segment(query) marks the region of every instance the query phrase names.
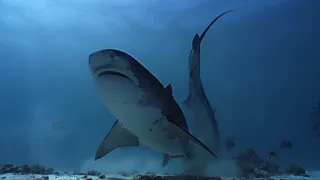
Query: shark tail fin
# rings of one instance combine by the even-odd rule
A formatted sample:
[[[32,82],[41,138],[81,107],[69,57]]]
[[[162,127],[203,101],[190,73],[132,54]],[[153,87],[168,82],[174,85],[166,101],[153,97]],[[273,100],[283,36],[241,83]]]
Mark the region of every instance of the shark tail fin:
[[[192,99],[192,94],[190,93],[187,98],[187,99],[183,101],[183,103],[187,108],[191,109]]]
[[[207,32],[214,23],[220,18],[224,15],[228,13],[233,11],[234,10],[230,10],[222,13],[218,16],[208,25],[199,38],[200,39],[200,43],[204,37],[205,36]]]

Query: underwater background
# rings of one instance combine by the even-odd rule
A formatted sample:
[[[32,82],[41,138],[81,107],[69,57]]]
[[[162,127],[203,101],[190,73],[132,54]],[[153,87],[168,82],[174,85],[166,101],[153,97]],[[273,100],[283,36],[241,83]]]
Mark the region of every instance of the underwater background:
[[[19,164],[41,164],[63,170],[72,169],[93,169],[112,172],[118,171],[159,172],[181,170],[181,163],[178,158],[169,162],[168,166],[161,168],[163,154],[146,146],[120,148],[112,152],[102,159],[95,162],[94,157],[97,148],[105,135],[109,131],[115,120],[102,103],[93,83],[88,64],[88,55],[99,49],[110,48],[123,50],[134,57],[149,70],[165,85],[172,84],[174,97],[184,111],[192,133],[192,121],[189,110],[180,104],[188,96],[188,57],[194,33],[201,33],[211,20],[224,11],[231,9],[236,10],[222,18],[211,28],[202,44],[201,76],[205,91],[213,108],[216,108],[216,117],[221,137],[221,147],[219,153],[221,161],[214,166],[215,171],[231,173],[237,170],[230,159],[241,151],[252,148],[263,158],[267,159],[269,151],[276,151],[279,156],[273,160],[282,166],[302,160],[306,169],[320,169],[320,136],[312,130],[313,122],[309,119],[312,108],[320,99],[320,34],[319,13],[320,2],[315,0],[223,0],[68,0],[0,0],[0,131],[0,164],[8,163]],[[237,137],[237,143],[235,148],[228,150],[224,147],[224,138]],[[294,147],[289,150],[278,149],[282,140],[290,140]]]

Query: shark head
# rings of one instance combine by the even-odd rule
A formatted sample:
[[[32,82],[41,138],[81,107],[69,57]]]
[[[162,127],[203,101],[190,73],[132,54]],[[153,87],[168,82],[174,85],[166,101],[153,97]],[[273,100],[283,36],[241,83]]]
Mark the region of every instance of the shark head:
[[[144,93],[142,89],[141,83],[139,78],[139,74],[132,69],[136,68],[133,63],[135,63],[134,59],[130,56],[117,50],[105,49],[92,53],[89,57],[89,66],[95,83],[104,103],[108,108],[112,114],[119,114],[123,107],[125,103],[132,102],[138,102],[142,97]],[[115,117],[119,118],[118,116]]]
[[[121,51],[113,49],[104,49],[92,53],[89,57],[89,65],[94,81],[98,87],[98,88],[105,98],[109,100],[117,97],[121,99],[125,99],[129,98],[133,101],[141,106],[163,106],[163,102],[159,101],[156,97],[157,94],[161,94],[164,88],[162,84],[145,68],[137,61],[131,56]],[[134,95],[131,93],[135,93]]]
[[[106,50],[102,50],[92,53],[89,57],[89,63],[90,69],[94,78],[98,79],[103,76],[116,76],[132,81],[133,84],[139,85],[139,83],[137,75],[132,71],[134,62],[134,59],[130,57],[123,57],[127,55],[128,54],[124,54],[119,51],[115,50],[107,49]]]

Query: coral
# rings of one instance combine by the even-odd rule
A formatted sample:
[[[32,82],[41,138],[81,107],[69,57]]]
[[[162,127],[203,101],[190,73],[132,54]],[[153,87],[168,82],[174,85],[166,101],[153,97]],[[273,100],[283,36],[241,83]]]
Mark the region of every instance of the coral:
[[[259,178],[269,178],[270,176],[270,175],[267,171],[259,169],[260,168],[256,168],[254,171],[254,177]]]

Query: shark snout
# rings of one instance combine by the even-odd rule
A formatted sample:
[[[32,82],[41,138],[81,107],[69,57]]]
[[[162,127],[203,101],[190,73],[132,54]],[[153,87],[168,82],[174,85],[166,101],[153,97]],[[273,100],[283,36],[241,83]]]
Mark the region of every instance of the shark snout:
[[[117,50],[109,49],[103,49],[105,50],[100,50],[93,53],[89,55],[89,66],[91,71],[93,75],[99,76],[100,74],[105,72],[110,73],[110,72],[114,74],[122,75],[130,73],[131,69],[132,62],[126,57],[123,56],[123,54],[119,54]]]
[[[90,54],[89,58],[89,62],[90,70],[95,74],[100,71],[103,70],[107,69],[111,69],[114,65],[112,55],[109,53],[107,53],[102,50],[103,51],[98,51],[91,54]]]

